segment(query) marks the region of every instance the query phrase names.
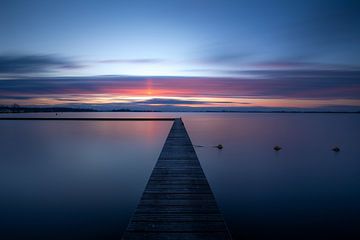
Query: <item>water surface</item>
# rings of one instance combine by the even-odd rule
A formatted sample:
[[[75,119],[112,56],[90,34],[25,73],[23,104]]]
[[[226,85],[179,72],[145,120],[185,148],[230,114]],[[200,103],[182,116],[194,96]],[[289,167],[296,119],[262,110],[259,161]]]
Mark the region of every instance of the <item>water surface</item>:
[[[201,163],[233,235],[238,239],[360,239],[360,141],[360,115],[342,114],[236,114],[205,115],[189,117],[186,122],[187,128],[194,144],[212,146],[221,143],[225,147],[220,151],[212,147],[195,148]],[[336,145],[342,150],[338,154],[330,150]],[[272,149],[276,145],[280,145],[283,149],[277,153]]]
[[[360,213],[360,147],[360,114],[291,114],[207,113],[67,113],[59,116],[80,117],[182,117],[194,145],[205,146],[195,148],[209,182],[230,229],[235,239],[262,239],[266,238],[287,239],[359,239]],[[74,239],[87,238],[118,239],[125,228],[139,199],[171,126],[170,122],[30,122],[0,121],[1,160],[0,165],[1,190],[0,210],[1,232],[25,236],[52,237],[52,239]],[[342,149],[338,154],[330,150],[335,145]],[[279,144],[283,149],[277,153],[272,149]],[[212,147],[220,143],[225,147],[221,150]],[[35,114],[35,116],[56,116],[52,114]],[[23,114],[15,116],[34,116],[34,114]]]
[[[0,140],[1,151],[0,172],[0,235],[1,239],[120,239],[123,231],[126,227],[148,179],[170,128],[172,122],[80,122],[26,121],[22,122],[14,121],[0,121],[0,128],[1,135]]]

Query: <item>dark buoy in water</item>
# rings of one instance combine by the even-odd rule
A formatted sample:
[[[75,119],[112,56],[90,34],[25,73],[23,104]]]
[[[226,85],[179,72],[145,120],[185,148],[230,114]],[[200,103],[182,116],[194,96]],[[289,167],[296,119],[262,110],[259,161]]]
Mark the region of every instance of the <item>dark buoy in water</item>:
[[[280,146],[276,145],[273,149],[276,151],[280,151],[282,148]]]
[[[223,145],[221,144],[219,144],[215,147],[221,150],[222,148],[223,150]]]
[[[340,152],[340,148],[336,146],[332,148],[332,152],[333,151],[337,153],[338,152]]]

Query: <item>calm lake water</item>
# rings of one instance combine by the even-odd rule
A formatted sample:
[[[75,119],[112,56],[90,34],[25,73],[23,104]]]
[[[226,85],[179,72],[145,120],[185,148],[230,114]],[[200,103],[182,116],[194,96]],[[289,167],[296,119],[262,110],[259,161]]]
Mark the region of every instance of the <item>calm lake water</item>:
[[[205,146],[195,148],[197,154],[234,239],[360,239],[360,114],[319,114],[199,113],[62,113],[62,117],[182,117],[194,145]],[[171,122],[66,122],[0,121],[0,239],[120,239],[138,202],[172,124]],[[13,116],[56,116],[52,114],[25,114]],[[338,154],[330,150],[334,146],[339,146],[341,150]],[[278,152],[272,150],[276,144],[284,148]],[[221,150],[211,147],[220,143],[225,147]],[[3,114],[0,117],[12,116]]]

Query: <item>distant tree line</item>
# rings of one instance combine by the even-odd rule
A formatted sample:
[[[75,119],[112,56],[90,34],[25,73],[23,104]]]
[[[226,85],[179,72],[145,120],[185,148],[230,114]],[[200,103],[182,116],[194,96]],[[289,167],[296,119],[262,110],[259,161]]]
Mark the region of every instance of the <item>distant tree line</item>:
[[[164,112],[157,110],[138,110],[123,108],[124,109],[102,110],[98,110],[90,108],[61,107],[37,107],[21,106],[17,104],[11,105],[0,105],[0,113],[25,113],[48,112]],[[208,110],[194,109],[190,111],[180,111],[181,112],[213,112],[236,113],[360,113],[360,111],[330,111],[322,110],[324,111],[308,110],[249,110],[245,109],[241,110]],[[175,111],[167,111],[170,112],[179,112],[179,109]]]
[[[44,112],[97,112],[97,110],[89,108],[81,108],[61,107],[23,107],[17,104],[15,104],[8,106],[4,105],[0,105],[0,113],[25,113]]]

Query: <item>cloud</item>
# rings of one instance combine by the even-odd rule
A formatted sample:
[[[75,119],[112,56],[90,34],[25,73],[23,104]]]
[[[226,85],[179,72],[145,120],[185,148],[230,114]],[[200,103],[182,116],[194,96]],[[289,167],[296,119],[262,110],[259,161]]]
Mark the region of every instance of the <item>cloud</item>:
[[[235,50],[232,50],[220,49],[216,47],[212,47],[204,50],[198,51],[194,57],[189,61],[193,63],[193,64],[208,65],[232,66],[241,64],[245,62],[251,58],[252,54],[245,52],[239,52]]]
[[[206,55],[196,60],[196,62],[204,63],[209,64],[224,64],[228,65],[237,64],[243,61],[250,55],[246,54],[236,53],[231,53],[224,51],[226,52],[220,52],[210,55]]]
[[[138,59],[111,59],[98,61],[98,63],[113,64],[119,64],[117,63],[126,64],[153,64],[165,62],[165,60],[164,59],[146,58],[140,58]]]
[[[81,66],[73,61],[66,58],[61,57],[54,55],[0,55],[0,74],[18,74],[37,73],[41,73],[64,69],[71,69],[80,68]]]
[[[0,100],[29,100],[33,98],[34,97],[28,96],[0,96]]]
[[[205,104],[214,103],[227,104],[234,103],[230,101],[215,101],[207,102],[209,101],[191,100],[174,99],[168,98],[152,98],[152,99],[141,101],[136,102],[136,103],[145,104],[150,104],[169,105],[182,105],[201,104]],[[246,103],[241,103],[244,104],[248,104]]]
[[[360,70],[347,70],[343,69],[335,70],[337,69],[332,70],[318,69],[320,70],[312,69],[300,69],[298,70],[291,69],[287,70],[254,70],[236,71],[239,73],[244,73],[253,75],[258,76],[263,76],[268,78],[279,79],[291,79],[298,80],[303,79],[314,80],[314,81],[322,79],[335,79],[338,81],[348,79],[352,79],[356,81],[356,82],[360,82]]]
[[[297,69],[308,68],[312,68],[317,67],[315,68],[323,67],[327,67],[330,65],[326,65],[320,64],[307,62],[292,58],[284,58],[276,60],[271,60],[255,62],[246,65],[252,67],[254,67],[260,69]]]
[[[162,98],[153,98],[148,100],[143,101],[139,101],[136,103],[147,104],[153,104],[170,105],[174,105],[191,104],[203,104],[208,102],[201,101],[185,100],[176,99]]]
[[[87,95],[103,95],[122,96],[152,97],[156,99],[148,102],[155,104],[179,104],[179,102],[157,99],[158,97],[165,98],[170,98],[174,97],[187,98],[205,97],[214,98],[231,98],[292,99],[360,99],[360,71],[356,70],[350,70],[341,69],[337,70],[270,70],[246,71],[250,78],[236,77],[227,78],[221,77],[216,78],[196,77],[144,77],[110,76],[73,77],[51,78],[22,78],[0,81],[0,96],[23,96],[34,95],[41,96],[51,94],[60,95],[57,97],[63,97],[76,94]]]

